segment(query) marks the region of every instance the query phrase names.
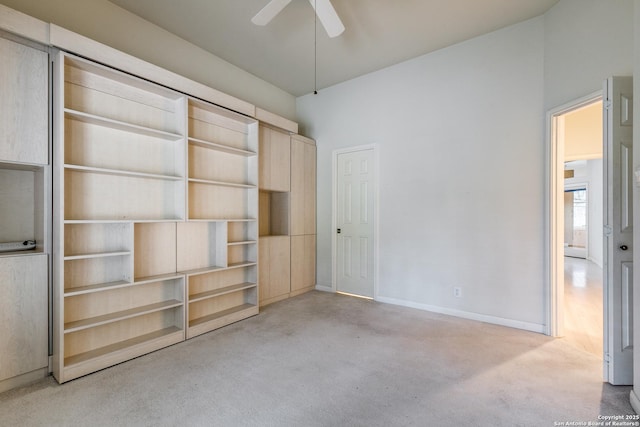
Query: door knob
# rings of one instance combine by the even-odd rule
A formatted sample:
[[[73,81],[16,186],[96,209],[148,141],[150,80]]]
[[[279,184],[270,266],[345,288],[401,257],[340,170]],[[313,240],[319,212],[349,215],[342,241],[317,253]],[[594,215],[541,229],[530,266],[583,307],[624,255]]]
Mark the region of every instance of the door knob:
[[[341,229],[339,227],[337,230],[337,234],[340,234],[341,233]]]
[[[622,244],[619,248],[623,251],[624,251],[628,250],[628,246],[623,244],[623,246]]]

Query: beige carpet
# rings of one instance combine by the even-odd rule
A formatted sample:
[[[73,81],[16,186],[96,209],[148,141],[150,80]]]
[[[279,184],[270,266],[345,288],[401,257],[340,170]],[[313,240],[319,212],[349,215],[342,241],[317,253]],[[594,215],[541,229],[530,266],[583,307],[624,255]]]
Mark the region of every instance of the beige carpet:
[[[564,342],[541,335],[337,295],[315,292],[265,307],[260,315],[191,340],[59,386],[51,379],[0,395],[0,426],[420,426],[553,426],[555,421],[595,421],[599,415],[633,414],[628,401],[629,387],[614,387],[601,383],[601,360]]]

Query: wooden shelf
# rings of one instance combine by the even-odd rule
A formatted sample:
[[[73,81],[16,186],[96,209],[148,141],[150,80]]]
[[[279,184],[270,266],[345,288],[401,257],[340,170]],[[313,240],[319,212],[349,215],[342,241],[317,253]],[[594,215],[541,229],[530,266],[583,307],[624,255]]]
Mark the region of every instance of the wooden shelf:
[[[141,285],[145,284],[158,282],[179,279],[181,279],[185,276],[182,274],[177,274],[173,273],[171,274],[163,274],[151,276],[143,277],[138,277],[134,279],[134,285]]]
[[[193,145],[226,153],[231,154],[248,157],[255,156],[257,155],[257,153],[249,150],[245,150],[237,148],[226,146],[222,144],[210,142],[195,138],[189,136],[189,143]]]
[[[207,267],[203,268],[190,270],[186,271],[180,271],[179,273],[189,276],[193,276],[231,269],[246,267],[250,266],[257,265],[257,263],[252,261],[246,261],[230,264],[226,267],[216,266]]]
[[[92,360],[123,350],[145,343],[169,336],[173,334],[181,334],[183,329],[173,326],[171,327],[165,328],[152,333],[146,334],[127,340],[76,355],[65,358],[64,363],[65,367],[72,367],[75,365]]]
[[[181,218],[176,218],[158,219],[92,219],[65,219],[64,224],[106,224],[141,223],[172,223],[185,221]]]
[[[0,169],[12,170],[16,171],[20,171],[37,172],[43,170],[45,165],[37,163],[13,163],[5,161],[0,159]]]
[[[139,178],[155,179],[159,180],[174,181],[182,181],[184,177],[177,176],[154,174],[123,170],[111,169],[76,165],[68,164],[64,165],[65,170],[69,170],[77,172],[96,173],[107,175],[121,176]]]
[[[107,252],[88,254],[82,254],[65,256],[63,260],[67,261],[85,259],[101,258],[119,256],[124,256],[131,255],[131,251],[115,251],[113,252]]]
[[[255,222],[258,220],[253,218],[241,219],[218,218],[206,219],[194,218],[190,218],[186,221],[189,222]]]
[[[172,308],[182,306],[183,302],[176,300],[170,300],[162,302],[138,307],[130,309],[86,319],[70,322],[64,324],[64,333],[67,334],[102,325],[140,316],[147,314]]]
[[[183,274],[166,274],[164,275],[151,276],[140,278],[136,278],[134,282],[122,281],[116,281],[108,283],[97,284],[71,288],[65,290],[64,295],[66,297],[76,296],[89,293],[93,293],[128,287],[143,285],[151,283],[159,282],[184,278]]]
[[[245,303],[245,304],[234,307],[199,318],[189,321],[189,328],[196,326],[209,322],[224,318],[233,314],[239,313],[246,310],[257,308],[257,306],[252,304]]]
[[[238,241],[228,242],[227,244],[228,246],[241,245],[255,244],[258,242],[255,240],[248,240],[246,241]]]
[[[113,281],[115,282],[104,283],[77,287],[65,289],[64,297],[69,297],[81,295],[83,294],[100,292],[125,287],[132,286],[132,283],[127,281]]]
[[[185,271],[183,271],[179,272],[187,276],[191,276],[205,274],[212,272],[224,270],[228,267],[213,266]]]
[[[28,250],[18,251],[4,252],[0,252],[0,258],[7,257],[23,256],[27,256],[38,255],[43,253],[45,252],[41,249],[43,248],[37,248],[36,246],[36,248]]]
[[[240,268],[252,266],[257,265],[257,262],[251,261],[246,261],[242,262],[232,263],[228,265],[227,269]]]
[[[203,300],[210,298],[213,298],[227,294],[257,287],[256,283],[247,282],[224,287],[213,290],[192,295],[189,298],[189,303],[197,302]]]
[[[67,108],[64,108],[65,116],[74,120],[97,125],[139,134],[148,136],[157,137],[172,141],[177,141],[183,139],[182,135],[172,133],[152,128],[141,126],[107,118]]]
[[[200,184],[213,185],[229,187],[241,188],[245,188],[252,189],[257,188],[257,186],[253,184],[249,184],[235,183],[219,181],[207,180],[194,178],[190,178],[187,180],[191,183],[196,183]]]

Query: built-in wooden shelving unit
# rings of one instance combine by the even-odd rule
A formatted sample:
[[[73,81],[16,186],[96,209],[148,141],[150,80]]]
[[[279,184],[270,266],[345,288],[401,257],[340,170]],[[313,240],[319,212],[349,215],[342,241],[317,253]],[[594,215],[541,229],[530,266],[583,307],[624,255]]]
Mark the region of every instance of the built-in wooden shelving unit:
[[[258,313],[257,248],[258,191],[257,186],[257,121],[72,55],[60,53],[57,58],[54,114],[56,124],[54,177],[56,208],[54,216],[55,260],[54,374],[60,383],[191,337]]]

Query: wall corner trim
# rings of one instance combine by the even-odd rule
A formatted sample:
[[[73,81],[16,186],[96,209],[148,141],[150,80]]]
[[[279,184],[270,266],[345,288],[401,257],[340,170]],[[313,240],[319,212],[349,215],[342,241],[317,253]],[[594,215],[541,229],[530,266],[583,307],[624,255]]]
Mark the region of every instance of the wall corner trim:
[[[435,313],[447,315],[502,326],[538,333],[544,333],[545,325],[515,320],[480,314],[459,310],[425,304],[393,298],[378,296],[375,300],[380,302],[412,308],[418,309]]]

